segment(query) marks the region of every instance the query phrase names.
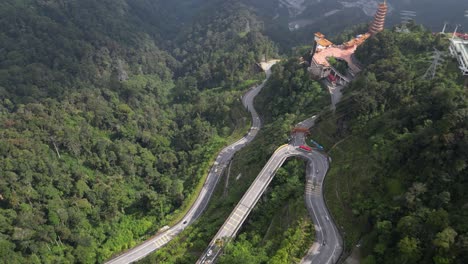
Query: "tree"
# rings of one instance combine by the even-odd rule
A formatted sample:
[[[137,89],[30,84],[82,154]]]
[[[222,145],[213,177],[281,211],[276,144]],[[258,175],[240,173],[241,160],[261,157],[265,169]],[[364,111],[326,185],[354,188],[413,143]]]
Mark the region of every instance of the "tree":
[[[411,237],[406,236],[398,242],[398,248],[401,253],[401,257],[403,261],[403,263],[417,263],[417,262],[421,256],[418,239]]]
[[[451,227],[447,227],[442,231],[436,234],[436,238],[433,241],[434,246],[438,247],[440,250],[445,251],[449,250],[455,241],[455,237],[457,236],[457,232],[452,228]]]

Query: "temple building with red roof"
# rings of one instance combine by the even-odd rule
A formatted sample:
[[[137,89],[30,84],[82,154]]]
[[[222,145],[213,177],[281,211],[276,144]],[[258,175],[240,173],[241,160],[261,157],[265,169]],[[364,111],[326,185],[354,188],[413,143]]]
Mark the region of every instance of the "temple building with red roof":
[[[345,84],[349,82],[349,78],[354,76],[361,71],[361,70],[353,56],[354,53],[357,47],[365,42],[370,37],[380,32],[384,29],[384,24],[387,11],[387,5],[385,0],[384,2],[379,4],[377,11],[367,33],[358,35],[354,38],[340,45],[333,44],[333,43],[325,38],[325,35],[319,32],[315,33],[314,39],[316,44],[314,49],[311,51],[312,55],[312,58],[308,69],[311,74],[318,79],[327,78],[333,83]],[[328,61],[331,56],[339,60],[346,61],[348,68],[348,74],[345,76],[337,71]]]

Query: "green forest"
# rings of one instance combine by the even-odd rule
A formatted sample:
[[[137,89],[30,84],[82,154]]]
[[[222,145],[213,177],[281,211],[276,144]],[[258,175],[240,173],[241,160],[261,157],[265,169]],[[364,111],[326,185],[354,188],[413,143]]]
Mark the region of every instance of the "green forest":
[[[199,219],[164,247],[144,259],[139,263],[195,263],[209,243],[278,146],[287,143],[290,131],[294,125],[317,112],[329,104],[330,98],[324,88],[307,73],[307,66],[299,64],[298,59],[290,59],[273,66],[271,77],[254,101],[264,124],[256,138],[247,146],[238,152],[231,163],[230,169],[219,182],[206,211]],[[220,263],[294,263],[302,258],[313,240],[313,224],[306,209],[303,196],[304,188],[305,165],[303,161],[294,159],[287,162],[278,172],[262,198],[253,210],[240,230],[238,238],[226,246],[226,254],[220,259]]]
[[[278,56],[278,44],[285,53],[304,39],[312,40],[313,36],[302,31],[291,37],[275,24],[265,25],[264,17],[246,4],[251,1],[193,0],[167,1],[159,0],[67,1],[5,0],[0,3],[0,182],[0,263],[100,263],[148,238],[164,226],[173,224],[187,210],[215,157],[222,148],[247,132],[249,116],[238,99],[245,91],[266,78],[256,62]],[[345,238],[345,258],[357,243],[361,244],[361,263],[414,263],[457,264],[468,263],[468,198],[467,194],[468,128],[467,80],[459,74],[457,61],[447,56],[432,80],[422,77],[430,64],[433,47],[447,52],[448,42],[445,36],[435,35],[418,25],[410,24],[411,34],[401,34],[387,30],[370,39],[356,50],[356,57],[366,67],[344,91],[344,96],[334,112],[328,110],[330,99],[325,86],[313,79],[295,55],[272,67],[272,75],[255,102],[264,126],[255,140],[237,154],[221,179],[205,214],[167,245],[140,262],[145,263],[194,263],[275,149],[286,142],[293,125],[320,112],[317,126],[312,129],[311,138],[323,144],[333,160],[325,184],[325,196],[331,212]],[[219,263],[297,263],[313,241],[314,228],[304,205],[304,162],[290,159],[282,168],[240,231],[237,239],[227,245]],[[344,41],[366,26],[356,25],[333,38]]]
[[[325,194],[332,213],[344,228],[346,245],[349,252],[359,239],[362,245],[363,263],[466,263],[468,259],[468,216],[467,175],[468,145],[467,90],[455,59],[448,57],[438,69],[434,79],[423,78],[426,69],[430,66],[433,46],[448,53],[448,41],[441,35],[434,35],[420,26],[412,25],[410,35],[385,31],[370,39],[355,51],[357,57],[367,68],[346,88],[343,100],[337,107],[336,113],[325,112],[318,126],[312,130],[312,137],[325,144],[333,161],[326,182]]]
[[[7,0],[0,4],[1,47],[0,62],[0,263],[87,263],[102,262],[114,254],[134,245],[174,219],[179,211],[184,209],[215,154],[234,136],[244,133],[247,125],[239,99],[243,91],[265,77],[254,65],[261,57],[274,55],[276,49],[273,43],[260,33],[260,25],[255,16],[240,4],[219,4],[216,15],[205,17],[208,7],[200,7],[200,14],[185,18],[190,26],[175,23],[181,18],[167,14],[171,8],[190,8],[189,3],[161,3],[157,1],[19,1]]]
[[[256,140],[237,155],[233,162],[234,171],[230,174],[231,179],[237,175],[253,179],[266,161],[269,153],[286,141],[291,127],[308,116],[321,112],[317,127],[312,129],[311,137],[327,147],[327,151],[333,160],[325,185],[327,203],[345,238],[345,259],[357,243],[361,244],[362,263],[465,263],[468,257],[466,196],[467,126],[467,105],[465,81],[458,71],[456,61],[448,56],[432,81],[422,77],[430,64],[433,47],[447,51],[448,41],[442,35],[434,35],[418,25],[411,25],[412,34],[403,34],[385,31],[372,38],[357,50],[356,55],[366,68],[345,90],[345,96],[334,113],[327,109],[329,100],[320,84],[312,79],[295,58],[273,67],[273,75],[255,102],[266,124]],[[308,232],[301,229],[300,213],[304,208],[302,196],[283,196],[283,200],[272,203],[269,195],[275,195],[275,182],[263,202],[259,203],[233,243],[227,245],[225,253],[219,261],[223,263],[295,263],[305,253],[300,235]],[[194,263],[249,185],[238,181],[227,196],[223,196],[223,187],[219,186],[208,211],[201,219],[165,248],[155,253],[142,263],[166,262],[171,263]],[[275,214],[267,215],[271,208],[295,206],[297,214],[288,229],[275,221],[288,221],[288,211],[277,209]],[[296,179],[292,178],[280,186],[281,190],[287,190]],[[277,237],[271,237],[267,226],[277,228]],[[292,167],[285,166],[289,177],[297,174]],[[279,182],[283,172],[278,173]],[[232,198],[237,193],[237,200]]]
[[[239,237],[232,243],[228,244],[224,250],[224,254],[220,258],[219,263],[223,264],[264,263],[280,264],[285,263],[298,263],[305,254],[314,240],[314,226],[308,215],[307,211],[304,205],[303,193],[305,188],[305,171],[304,162],[300,160],[290,160],[278,170],[263,199],[256,207]]]

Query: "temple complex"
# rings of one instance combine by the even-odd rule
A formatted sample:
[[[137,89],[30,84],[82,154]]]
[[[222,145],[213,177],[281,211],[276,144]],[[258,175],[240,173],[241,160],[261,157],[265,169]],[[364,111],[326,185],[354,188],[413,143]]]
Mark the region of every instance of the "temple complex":
[[[327,78],[333,84],[338,84],[345,85],[352,78],[361,71],[359,66],[353,56],[357,47],[363,43],[370,37],[383,30],[387,8],[386,1],[380,4],[372,22],[369,27],[369,33],[361,34],[350,40],[339,45],[334,44],[330,41],[320,32],[315,33],[315,47],[311,52],[312,58],[310,62],[308,70],[316,79]],[[346,74],[342,72],[341,73],[330,64],[329,59],[333,57],[337,60],[345,61],[348,67]]]
[[[316,47],[310,63],[309,71],[318,79],[327,77],[331,74],[333,74],[332,80],[343,81],[347,82],[348,78],[332,68],[334,67],[327,61],[331,57],[341,60],[346,61],[348,66],[350,75],[353,76],[361,70],[354,62],[352,56],[357,47],[365,41],[370,35],[369,33],[357,36],[351,40],[340,45],[336,45],[326,39],[324,35],[319,32],[315,34],[316,42]],[[334,78],[338,75],[340,75],[338,79]]]

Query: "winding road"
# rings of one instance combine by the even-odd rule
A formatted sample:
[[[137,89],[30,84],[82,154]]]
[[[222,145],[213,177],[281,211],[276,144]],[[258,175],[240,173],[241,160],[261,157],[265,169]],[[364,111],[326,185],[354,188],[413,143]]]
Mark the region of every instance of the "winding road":
[[[343,249],[343,242],[324,202],[322,187],[325,176],[329,166],[329,161],[327,156],[315,149],[309,152],[299,149],[299,145],[305,145],[305,134],[301,132],[295,132],[292,136],[289,144],[285,144],[277,149],[244,195],[213,239],[197,263],[214,263],[221,252],[225,243],[233,239],[253,208],[267,188],[277,171],[288,158],[295,157],[307,160],[305,198],[306,206],[314,223],[316,232],[316,240],[300,263],[309,263],[332,264],[338,261]],[[267,77],[262,83],[248,91],[242,98],[242,103],[252,115],[252,127],[244,137],[232,144],[226,147],[219,153],[195,202],[181,221],[150,239],[112,259],[105,263],[112,264],[131,263],[139,260],[165,245],[197,219],[205,209],[218,182],[224,170],[228,165],[235,153],[254,139],[261,127],[261,121],[253,105],[254,98],[263,88],[271,73],[269,68],[278,61],[272,61],[267,63],[262,63],[262,68],[266,71]],[[316,115],[299,123],[296,127],[308,128],[313,127]]]
[[[272,180],[276,172],[288,158],[295,157],[301,158],[307,161],[305,198],[307,208],[315,225],[316,235],[316,240],[306,255],[301,261],[301,263],[310,263],[331,264],[337,262],[342,252],[343,244],[342,240],[329,213],[324,201],[322,188],[324,179],[329,166],[328,157],[319,151],[314,150],[309,152],[297,148],[301,145],[305,145],[305,133],[297,132],[292,135],[290,143],[280,147],[275,151],[252,184],[212,240],[207,248],[197,262],[198,264],[214,263],[222,251],[225,244],[233,239],[253,208]],[[296,127],[309,128],[313,126],[316,116],[314,116],[298,124]]]
[[[198,219],[206,207],[217,184],[221,176],[223,171],[228,165],[234,154],[255,138],[261,126],[261,121],[253,105],[254,98],[262,89],[271,74],[270,68],[277,62],[277,59],[260,64],[266,73],[267,77],[262,83],[246,92],[242,98],[242,103],[251,114],[252,120],[252,125],[250,130],[244,137],[232,144],[224,148],[217,157],[196,200],[182,220],[173,226],[133,248],[106,262],[109,264],[121,264],[134,262],[139,260],[165,245],[197,219]]]

